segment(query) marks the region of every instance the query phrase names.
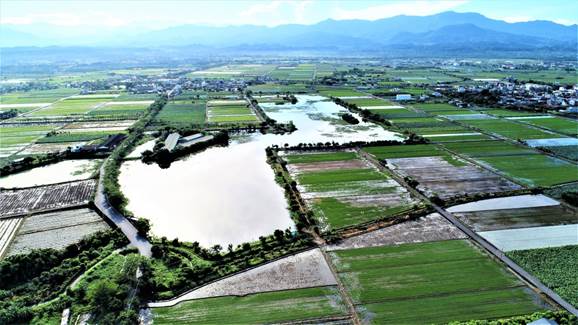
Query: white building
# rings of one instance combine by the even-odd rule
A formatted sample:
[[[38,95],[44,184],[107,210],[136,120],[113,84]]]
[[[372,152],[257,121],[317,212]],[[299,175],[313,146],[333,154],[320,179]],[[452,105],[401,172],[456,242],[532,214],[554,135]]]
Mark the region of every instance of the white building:
[[[396,101],[402,101],[411,100],[412,98],[413,97],[409,94],[397,94],[396,97]]]

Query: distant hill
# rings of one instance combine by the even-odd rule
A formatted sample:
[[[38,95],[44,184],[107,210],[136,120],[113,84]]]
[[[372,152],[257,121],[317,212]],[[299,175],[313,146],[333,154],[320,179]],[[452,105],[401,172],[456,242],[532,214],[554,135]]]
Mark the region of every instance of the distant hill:
[[[514,23],[491,19],[476,13],[446,12],[429,16],[399,16],[372,21],[360,20],[327,20],[311,25],[302,25],[294,24],[271,27],[249,25],[220,27],[213,27],[197,25],[182,25],[151,32],[115,34],[108,31],[102,35],[89,38],[95,40],[93,44],[78,44],[71,41],[50,41],[58,38],[46,29],[44,35],[28,33],[19,35],[13,26],[9,28],[2,26],[3,36],[0,40],[0,47],[20,46],[42,46],[51,45],[68,46],[119,47],[127,48],[134,47],[195,48],[191,45],[202,47],[204,51],[221,49],[250,51],[301,50],[313,50],[343,54],[352,53],[388,53],[395,49],[405,49],[431,47],[432,54],[463,50],[466,55],[473,50],[542,51],[558,50],[566,53],[576,49],[578,30],[578,25],[567,26],[548,21],[537,21]]]

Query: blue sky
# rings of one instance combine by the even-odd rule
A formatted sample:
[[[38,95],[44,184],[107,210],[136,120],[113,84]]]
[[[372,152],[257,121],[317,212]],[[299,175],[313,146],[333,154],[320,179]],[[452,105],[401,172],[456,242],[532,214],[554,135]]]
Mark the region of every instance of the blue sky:
[[[452,0],[358,1],[312,0],[244,1],[240,0],[218,1],[185,0],[159,1],[148,0],[118,1],[109,0],[93,1],[79,0],[57,1],[1,0],[0,5],[0,24],[24,26],[34,24],[44,24],[83,28],[89,27],[158,29],[183,24],[230,25],[249,24],[273,26],[286,23],[312,24],[329,18],[336,19],[366,19],[373,20],[402,14],[423,16],[450,10],[461,12],[477,12],[492,18],[514,22],[543,19],[565,24],[577,24],[578,0]]]

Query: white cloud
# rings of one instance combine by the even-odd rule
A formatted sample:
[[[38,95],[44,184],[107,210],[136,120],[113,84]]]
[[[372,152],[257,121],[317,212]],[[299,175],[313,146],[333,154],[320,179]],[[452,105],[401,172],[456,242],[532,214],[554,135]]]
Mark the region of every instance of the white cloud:
[[[424,16],[438,13],[449,10],[461,5],[465,4],[468,0],[449,0],[441,1],[412,0],[408,1],[393,1],[382,5],[378,5],[356,10],[347,10],[340,8],[335,9],[332,18],[340,20],[349,19],[375,20],[385,18],[401,15]]]
[[[533,17],[527,16],[508,16],[499,18],[497,18],[503,20],[510,23],[523,22],[525,22],[535,20]]]
[[[244,17],[252,18],[256,18],[261,15],[265,15],[276,14],[284,1],[273,1],[261,3],[254,5],[239,13],[239,16]]]
[[[60,12],[62,13],[31,14],[15,17],[8,17],[2,18],[2,24],[25,25],[40,23],[58,26],[68,26],[72,27],[77,26],[95,26],[118,27],[130,24],[131,21],[113,16],[109,14],[97,12],[79,14]]]

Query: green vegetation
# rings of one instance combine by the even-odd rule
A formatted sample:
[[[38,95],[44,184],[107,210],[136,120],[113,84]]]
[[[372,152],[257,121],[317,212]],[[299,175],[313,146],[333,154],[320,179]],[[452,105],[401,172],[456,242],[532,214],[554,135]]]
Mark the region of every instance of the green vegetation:
[[[528,185],[535,186],[547,186],[576,181],[578,180],[578,175],[575,165],[562,160],[544,155],[518,155],[514,156],[483,157],[478,159]]]
[[[475,320],[450,322],[448,325],[525,325],[543,318],[556,321],[557,324],[562,325],[573,325],[578,321],[577,317],[563,310],[557,310],[555,311],[550,311],[538,312],[526,315],[511,317],[503,319],[479,320]]]
[[[481,120],[461,120],[462,123],[478,128],[486,132],[493,133],[515,140],[520,139],[535,139],[552,138],[553,134],[541,130],[508,120],[500,119],[485,119]]]
[[[569,119],[556,117],[550,118],[536,118],[523,120],[519,120],[531,125],[537,126],[573,136],[578,136],[578,121]]]
[[[396,158],[426,157],[431,156],[441,156],[447,154],[435,145],[424,144],[426,145],[405,145],[395,146],[373,147],[364,147],[363,150],[381,160],[385,159]]]
[[[209,298],[183,302],[173,307],[153,309],[155,324],[172,324],[179,322],[211,324],[233,323],[238,324],[274,323],[305,320],[331,316],[339,316],[346,315],[346,309],[340,298],[338,289],[331,287],[322,287],[253,294],[241,297],[229,297]]]
[[[576,307],[578,307],[578,297],[576,294],[578,291],[578,246],[573,246],[556,247],[507,252],[507,255],[523,268],[537,277],[540,281],[553,290],[564,299]]]
[[[504,141],[480,141],[478,142],[468,142],[446,143],[443,146],[455,152],[473,157],[482,157],[501,156],[534,154],[538,153],[534,150],[525,146],[512,144]]]
[[[363,93],[352,89],[346,88],[318,88],[318,92],[322,95],[328,97],[349,97],[366,96],[368,95]]]
[[[62,98],[73,95],[78,94],[79,89],[69,88],[56,88],[58,89],[42,90],[34,90],[26,92],[19,92],[4,94],[0,95],[0,104],[17,104],[40,103],[50,103]]]
[[[572,145],[568,146],[551,146],[539,148],[544,151],[549,152],[557,156],[569,159],[576,161],[578,161],[578,145]]]
[[[446,241],[383,247],[364,248],[331,252],[332,259],[343,282],[357,307],[360,317],[370,323],[381,324],[422,324],[425,319],[430,323],[445,323],[449,321],[503,317],[539,311],[540,307],[533,302],[534,298],[521,287],[522,283],[465,240]]]
[[[186,101],[182,100],[172,100],[165,105],[156,118],[157,121],[166,123],[170,125],[177,124],[202,124],[205,122],[206,110],[205,106],[206,102],[203,100]]]
[[[65,100],[59,101],[46,108],[31,113],[32,116],[60,116],[80,114],[84,114],[91,110],[97,106],[102,104],[108,100],[104,99],[67,99]]]
[[[343,161],[355,159],[357,158],[357,154],[355,152],[339,151],[340,152],[322,153],[300,154],[292,154],[284,156],[283,157],[287,162],[292,164],[301,163],[311,163],[333,161]]]
[[[127,244],[127,240],[122,233],[115,231],[106,231],[97,233],[82,240],[77,244],[69,246],[63,250],[45,249],[33,251],[29,254],[12,256],[0,261],[0,306],[0,323],[7,324],[25,322],[32,318],[34,305],[59,297],[64,291],[74,278],[103,258],[107,256],[114,250]]]

